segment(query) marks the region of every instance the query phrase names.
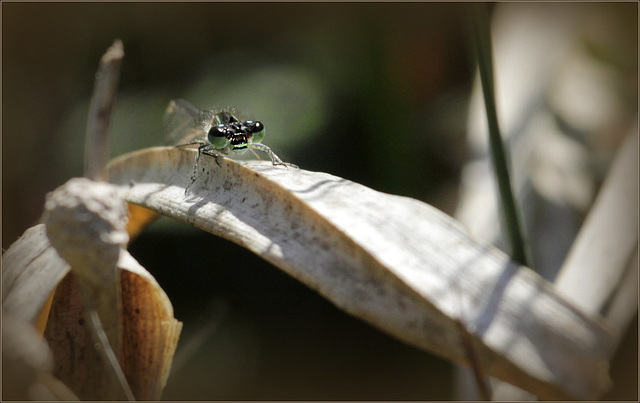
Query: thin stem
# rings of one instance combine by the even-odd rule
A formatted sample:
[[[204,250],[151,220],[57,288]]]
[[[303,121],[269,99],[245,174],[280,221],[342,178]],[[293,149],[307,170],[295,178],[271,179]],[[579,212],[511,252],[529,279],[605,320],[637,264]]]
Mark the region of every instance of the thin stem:
[[[128,401],[135,401],[135,398],[133,394],[116,356],[110,344],[97,312],[94,308],[87,308],[86,312],[87,312],[90,323],[89,329],[98,343],[101,345],[98,351],[101,357],[105,362],[104,366],[110,374],[111,376],[115,377],[115,380]],[[85,299],[85,302],[90,302],[90,299]]]
[[[89,109],[85,142],[85,161],[84,168],[86,177],[95,180],[107,180],[102,176],[110,154],[109,139],[109,128],[111,113],[115,100],[119,78],[121,61],[124,55],[123,46],[121,40],[115,40],[113,44],[102,57],[96,77]]]
[[[500,195],[511,252],[511,258],[521,264],[532,268],[532,264],[523,233],[519,212],[511,186],[509,170],[498,122],[495,101],[493,74],[491,40],[488,12],[486,4],[472,4],[473,15],[471,19],[473,48],[478,62],[479,73],[483,91],[484,101],[489,129],[489,142]]]

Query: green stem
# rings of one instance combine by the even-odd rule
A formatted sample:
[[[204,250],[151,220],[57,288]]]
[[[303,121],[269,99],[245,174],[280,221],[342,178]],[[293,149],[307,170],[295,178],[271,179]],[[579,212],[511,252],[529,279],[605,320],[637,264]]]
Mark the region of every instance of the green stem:
[[[472,35],[473,47],[477,58],[484,99],[489,130],[489,142],[500,195],[511,252],[512,259],[520,264],[532,267],[530,257],[523,234],[519,211],[512,191],[508,166],[503,143],[499,128],[496,109],[493,75],[491,41],[488,10],[485,4],[476,3],[471,5],[473,12],[472,19]]]

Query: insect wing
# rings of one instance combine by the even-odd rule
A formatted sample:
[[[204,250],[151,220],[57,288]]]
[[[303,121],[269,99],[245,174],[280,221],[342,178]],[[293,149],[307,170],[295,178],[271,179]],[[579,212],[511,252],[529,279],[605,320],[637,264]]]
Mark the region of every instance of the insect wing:
[[[177,99],[171,101],[164,115],[164,120],[167,133],[166,144],[171,145],[177,145],[186,144],[200,140],[205,141],[208,128],[213,117],[212,112],[201,111],[183,99]]]

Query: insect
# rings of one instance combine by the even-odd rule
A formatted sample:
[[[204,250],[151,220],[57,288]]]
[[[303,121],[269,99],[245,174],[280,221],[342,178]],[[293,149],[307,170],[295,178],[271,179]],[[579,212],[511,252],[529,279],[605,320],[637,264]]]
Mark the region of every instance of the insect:
[[[237,118],[233,109],[219,110],[200,110],[183,99],[177,99],[171,101],[165,115],[165,122],[167,129],[169,142],[177,147],[181,147],[198,144],[191,181],[185,189],[185,196],[190,186],[196,181],[199,158],[203,154],[215,157],[218,164],[218,158],[231,152],[241,154],[250,149],[257,156],[256,150],[260,150],[269,156],[273,165],[280,165],[297,168],[297,166],[283,161],[267,146],[261,143],[265,135],[265,126],[259,121],[248,120],[242,121]]]

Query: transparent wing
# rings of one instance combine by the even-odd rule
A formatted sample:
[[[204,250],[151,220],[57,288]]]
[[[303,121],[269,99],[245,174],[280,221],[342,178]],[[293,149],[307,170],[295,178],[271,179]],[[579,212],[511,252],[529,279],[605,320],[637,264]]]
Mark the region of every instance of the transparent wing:
[[[186,144],[200,140],[205,141],[206,137],[206,132],[213,119],[213,113],[210,111],[201,111],[183,99],[177,99],[171,101],[164,115],[164,120],[167,133],[166,140],[166,145],[175,145]]]

